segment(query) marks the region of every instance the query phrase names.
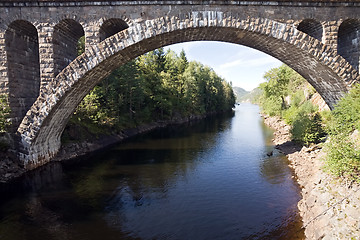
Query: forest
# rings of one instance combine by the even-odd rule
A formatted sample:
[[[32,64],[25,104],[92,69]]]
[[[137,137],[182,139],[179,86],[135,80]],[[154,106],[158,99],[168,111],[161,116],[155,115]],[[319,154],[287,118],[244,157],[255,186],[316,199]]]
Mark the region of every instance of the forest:
[[[178,55],[170,50],[165,52],[164,48],[160,48],[141,56],[116,69],[113,73],[96,86],[83,100],[79,105],[70,120],[62,137],[63,142],[85,140],[97,135],[116,133],[129,128],[152,122],[188,118],[192,116],[202,116],[231,110],[235,103],[235,96],[232,89],[232,85],[220,77],[209,67],[194,61],[189,62],[184,51]]]

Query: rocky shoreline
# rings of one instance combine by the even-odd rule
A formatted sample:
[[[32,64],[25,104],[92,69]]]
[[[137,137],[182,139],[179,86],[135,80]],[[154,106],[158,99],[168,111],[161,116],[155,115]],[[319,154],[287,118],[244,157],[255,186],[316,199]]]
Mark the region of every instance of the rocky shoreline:
[[[265,124],[274,129],[274,137],[273,141],[277,149],[286,155],[290,162],[289,166],[294,170],[295,178],[300,186],[302,198],[298,203],[298,207],[303,223],[306,239],[321,239],[325,240],[344,239],[360,239],[360,186],[358,183],[350,182],[333,177],[324,171],[322,159],[324,155],[320,144],[309,147],[300,146],[290,140],[290,127],[277,117],[271,117],[263,116]]]

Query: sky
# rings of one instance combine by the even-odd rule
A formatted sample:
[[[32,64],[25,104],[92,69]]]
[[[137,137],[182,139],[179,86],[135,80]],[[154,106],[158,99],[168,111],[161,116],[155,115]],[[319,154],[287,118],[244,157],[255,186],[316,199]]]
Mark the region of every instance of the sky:
[[[263,76],[265,72],[272,68],[279,67],[282,63],[282,62],[266,54],[251,48],[235,44],[221,42],[205,41],[198,41],[194,42],[189,42],[176,44],[168,46],[164,49],[171,49],[179,54],[183,48],[189,61],[195,60],[211,67],[216,73],[227,81],[232,82],[233,86],[241,87],[248,91],[250,91],[258,86],[262,82],[264,82]]]

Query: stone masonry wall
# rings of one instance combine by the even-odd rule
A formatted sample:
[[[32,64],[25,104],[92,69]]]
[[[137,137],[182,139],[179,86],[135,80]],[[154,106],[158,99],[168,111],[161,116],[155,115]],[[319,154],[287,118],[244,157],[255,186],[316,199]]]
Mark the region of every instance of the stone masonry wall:
[[[11,110],[11,116],[12,124],[11,131],[15,132],[27,111],[35,101],[38,96],[40,87],[39,50],[38,37],[36,28],[32,26],[29,22],[19,20],[12,23],[6,31],[5,36],[7,58],[7,62],[9,85],[9,103]]]

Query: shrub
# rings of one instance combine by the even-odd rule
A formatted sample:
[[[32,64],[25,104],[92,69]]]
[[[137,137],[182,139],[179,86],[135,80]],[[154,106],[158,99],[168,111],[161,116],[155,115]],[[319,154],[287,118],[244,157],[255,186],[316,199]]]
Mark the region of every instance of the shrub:
[[[325,150],[327,154],[325,158],[326,164],[326,168],[331,172],[338,176],[345,176],[351,179],[355,179],[359,180],[360,166],[360,146],[359,139],[353,136],[356,129],[360,131],[360,84],[357,84],[344,98],[340,100],[331,114],[331,116],[328,120],[328,127],[330,134],[329,140],[325,145]]]
[[[335,121],[333,125],[332,132],[333,134],[342,133],[350,133],[356,129],[360,129],[360,84],[357,84],[345,97],[340,100],[333,111],[333,120]]]
[[[267,115],[272,116],[276,116],[281,115],[282,106],[282,102],[281,98],[275,97],[270,97],[268,98],[263,100],[261,104],[262,111],[266,113]]]
[[[325,132],[322,125],[321,117],[319,113],[314,113],[316,114],[308,115],[303,113],[298,115],[297,116],[295,120],[294,119],[293,125],[291,130],[292,138],[296,141],[300,142],[306,145],[308,145],[312,143],[317,143],[321,141],[325,136]]]
[[[6,132],[7,128],[11,123],[9,120],[10,109],[6,95],[0,95],[0,133],[2,133]]]
[[[360,160],[360,149],[356,147],[356,144],[353,139],[346,134],[340,134],[336,135],[331,135],[330,140],[326,143],[324,148],[327,155],[325,159],[326,163],[325,168],[332,173],[337,176],[344,176],[351,179],[355,179],[359,180]]]
[[[282,116],[282,117],[285,121],[287,124],[292,125],[295,120],[304,116],[309,115],[314,113],[318,110],[316,106],[314,106],[310,101],[306,101],[299,105],[291,105],[287,110],[283,111]]]

